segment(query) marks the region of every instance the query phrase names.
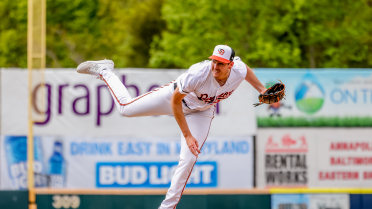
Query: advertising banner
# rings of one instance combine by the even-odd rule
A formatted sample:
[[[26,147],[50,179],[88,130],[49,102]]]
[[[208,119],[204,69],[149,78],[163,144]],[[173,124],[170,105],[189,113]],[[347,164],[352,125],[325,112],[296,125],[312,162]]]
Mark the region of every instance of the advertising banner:
[[[344,129],[346,128],[307,128],[283,129],[259,129],[257,137],[257,181],[259,187],[311,187],[334,188],[367,188],[372,187],[372,172],[371,168],[372,162],[372,129],[354,128]]]
[[[309,194],[309,209],[350,209],[350,201],[349,194]]]
[[[99,188],[168,188],[175,168],[178,163],[180,148],[180,137],[172,137],[74,137],[38,136],[34,138],[35,144],[35,187],[67,188],[84,188],[88,189]],[[200,188],[236,188],[245,189],[253,187],[253,156],[252,137],[210,137],[203,146],[201,153],[190,177],[187,187]],[[26,136],[18,136],[8,135],[1,137],[1,155],[0,168],[2,172],[0,181],[2,189],[27,189],[26,148]]]
[[[309,207],[309,196],[306,194],[272,194],[271,197],[271,209],[308,209]]]
[[[32,89],[32,94],[35,100],[32,106],[33,111],[40,114],[34,126],[35,135],[86,136],[96,137],[101,136],[134,136],[138,137],[159,136],[179,136],[179,129],[173,117],[167,116],[156,116],[129,118],[121,116],[117,110],[109,92],[103,81],[96,79],[92,76],[75,73],[75,69],[48,69],[45,73],[46,89],[39,84],[35,84]],[[256,121],[253,107],[254,99],[253,89],[248,83],[245,82],[233,93],[229,99],[219,103],[211,129],[211,135],[222,136],[240,136],[253,135],[256,131]],[[1,134],[20,135],[26,135],[27,131],[28,85],[27,70],[3,69],[1,79]],[[136,97],[174,80],[185,70],[145,69],[114,70],[127,88],[132,97]],[[235,121],[234,126],[228,125],[231,121]]]
[[[273,194],[271,197],[272,205],[271,209],[350,209],[349,198],[349,194]]]
[[[286,99],[280,102],[268,106],[264,105],[257,107],[258,127],[291,126],[320,126],[337,127],[341,126],[348,127],[372,127],[372,112],[370,108],[372,104],[372,69],[257,69],[256,74],[260,80],[268,85],[281,81],[286,85]]]
[[[37,116],[33,127],[35,152],[35,186],[40,187],[95,188],[167,188],[179,157],[180,130],[173,116],[156,116],[129,118],[121,116],[115,107],[109,91],[103,82],[91,76],[78,74],[74,69],[46,69],[45,74],[45,87],[39,82],[32,85],[31,94],[34,99],[32,106],[33,114]],[[252,104],[254,103],[252,87],[244,82],[229,99],[218,104],[207,142],[190,178],[189,187],[208,188],[251,188],[253,183],[252,137],[256,131],[256,122]],[[28,74],[26,70],[16,69],[1,69],[1,104],[0,189],[25,189],[27,184],[26,147],[26,137],[28,129]],[[171,82],[186,70],[142,69],[114,69],[133,98]]]

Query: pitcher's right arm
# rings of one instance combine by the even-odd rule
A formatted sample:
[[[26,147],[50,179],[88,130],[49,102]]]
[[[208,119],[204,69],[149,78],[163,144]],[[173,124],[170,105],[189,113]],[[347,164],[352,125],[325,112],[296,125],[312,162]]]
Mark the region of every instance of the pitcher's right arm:
[[[177,87],[174,92],[172,96],[171,102],[173,114],[180,128],[188,146],[191,152],[197,157],[200,152],[199,146],[197,141],[192,135],[189,128],[182,109],[182,101],[186,94],[182,94],[179,92],[179,88]]]

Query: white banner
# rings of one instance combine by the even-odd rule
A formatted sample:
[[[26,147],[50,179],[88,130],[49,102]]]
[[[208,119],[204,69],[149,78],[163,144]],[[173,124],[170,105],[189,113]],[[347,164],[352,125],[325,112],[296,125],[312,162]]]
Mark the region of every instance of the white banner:
[[[349,194],[308,194],[310,200],[309,203],[309,209],[350,209],[350,198]]]
[[[98,137],[94,138],[88,137],[56,137],[35,137],[35,183],[37,187],[72,188],[168,188],[175,168],[178,162],[180,149],[180,138],[150,137],[145,138],[139,137]],[[204,145],[201,153],[191,175],[187,186],[195,188],[236,188],[245,189],[253,187],[253,156],[252,137],[241,138],[237,137],[211,137]],[[26,136],[8,136],[1,137],[1,154],[0,168],[3,172],[0,179],[2,189],[23,189],[27,187],[26,154]]]
[[[32,89],[32,94],[36,101],[32,108],[34,112],[45,112],[34,125],[35,143],[35,168],[36,175],[35,182],[38,187],[48,186],[74,188],[106,188],[135,187],[148,188],[155,187],[164,188],[168,187],[172,172],[178,160],[178,152],[180,140],[180,130],[172,116],[160,116],[129,118],[123,117],[118,113],[108,90],[103,82],[90,76],[78,74],[74,69],[48,69],[45,73],[46,88],[42,88],[39,83],[35,83]],[[203,148],[203,152],[191,178],[189,186],[204,188],[251,188],[253,183],[252,135],[256,132],[256,125],[253,104],[255,100],[252,88],[245,81],[228,100],[219,103],[215,118],[212,123],[210,136]],[[24,188],[26,184],[26,148],[28,93],[28,74],[26,70],[16,69],[2,69],[1,74],[1,168],[0,189]],[[115,71],[133,97],[146,93],[177,78],[185,70],[123,69]]]
[[[257,181],[259,187],[301,187],[362,188],[372,187],[372,137],[372,129],[354,128],[324,128],[320,129],[314,128],[304,128],[288,129],[282,128],[280,129],[263,129],[258,131],[257,142]]]
[[[271,194],[271,208],[274,209],[350,209],[350,199],[348,194]]]
[[[138,137],[157,136],[178,136],[179,129],[173,117],[165,116],[159,116],[132,118],[123,117],[118,113],[108,90],[102,81],[93,78],[93,77],[76,73],[74,69],[50,69],[45,71],[46,89],[46,97],[42,95],[43,89],[39,86],[35,85],[32,90],[37,102],[32,109],[46,113],[39,122],[35,124],[34,129],[36,135],[85,136],[95,137],[100,136],[134,136]],[[253,135],[256,131],[256,122],[252,104],[256,101],[251,85],[244,82],[228,100],[219,103],[216,116],[211,126],[211,136],[242,136]],[[28,75],[26,70],[12,69],[3,69],[1,79],[1,134],[27,135],[27,113],[28,101],[27,92]],[[177,78],[184,70],[127,69],[116,71],[130,93],[134,97],[165,84]],[[233,120],[235,125],[230,125]]]
[[[269,86],[280,80],[286,85],[286,99],[271,105],[264,105],[257,107],[258,127],[273,127],[277,126],[298,127],[310,126],[337,127],[372,127],[372,112],[370,108],[372,104],[372,69],[334,69],[258,69],[256,74],[261,81]]]

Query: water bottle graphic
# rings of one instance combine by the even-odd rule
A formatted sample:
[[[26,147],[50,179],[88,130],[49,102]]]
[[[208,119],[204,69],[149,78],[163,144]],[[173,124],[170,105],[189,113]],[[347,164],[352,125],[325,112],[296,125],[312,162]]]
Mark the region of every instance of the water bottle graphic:
[[[5,143],[6,161],[7,161],[9,177],[11,178],[13,185],[16,189],[27,189],[27,136],[5,136]],[[46,186],[46,178],[44,170],[43,161],[43,152],[41,144],[41,141],[39,137],[34,137],[34,175],[35,187],[42,187]]]
[[[66,170],[66,165],[65,160],[63,156],[63,144],[61,141],[57,140],[54,143],[53,148],[53,152],[48,161],[49,167],[48,171],[49,177],[49,185],[50,187],[59,188],[64,187],[65,182]]]
[[[309,72],[304,75],[300,84],[296,87],[295,92],[295,99],[297,108],[301,111],[310,115],[314,114],[319,111],[322,107],[324,103],[325,99],[325,92],[321,84],[316,77],[316,76]]]

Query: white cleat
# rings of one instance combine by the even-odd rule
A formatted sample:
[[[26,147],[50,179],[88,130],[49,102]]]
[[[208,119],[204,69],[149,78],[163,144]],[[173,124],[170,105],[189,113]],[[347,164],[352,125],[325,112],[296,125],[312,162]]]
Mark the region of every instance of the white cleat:
[[[104,59],[106,60],[92,61],[87,61],[82,63],[78,65],[77,70],[78,73],[94,75],[95,76],[97,76],[97,78],[100,78],[102,74],[103,71],[107,70],[112,71],[114,67],[114,63],[112,60],[108,60]]]

